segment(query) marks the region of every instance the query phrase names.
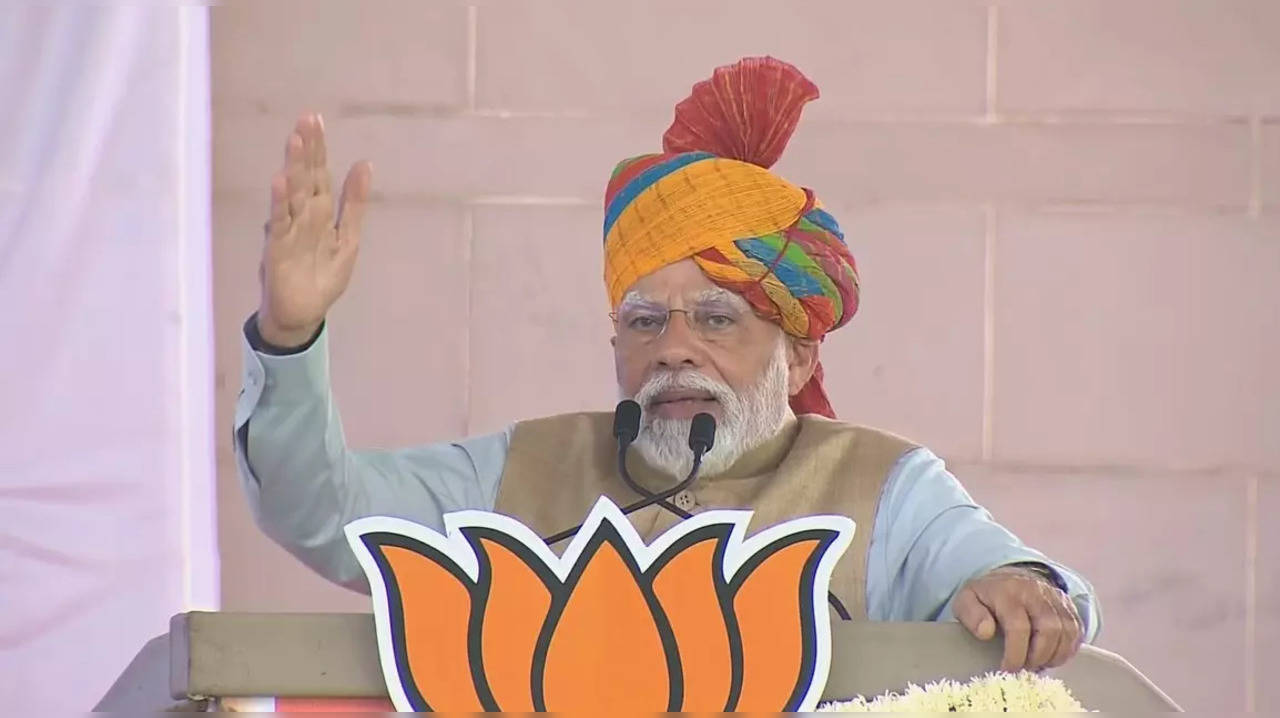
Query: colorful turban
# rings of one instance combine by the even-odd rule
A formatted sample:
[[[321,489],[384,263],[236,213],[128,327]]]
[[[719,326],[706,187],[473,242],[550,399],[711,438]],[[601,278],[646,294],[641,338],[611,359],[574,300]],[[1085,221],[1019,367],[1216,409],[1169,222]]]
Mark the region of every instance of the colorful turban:
[[[604,278],[612,308],[637,280],[669,264],[691,257],[711,281],[744,297],[758,314],[777,323],[791,336],[817,340],[849,321],[858,307],[858,277],[855,263],[834,217],[825,211],[810,190],[791,184],[768,170],[779,158],[797,124],[804,104],[818,97],[818,88],[793,66],[772,58],[746,58],[733,65],[716,69],[711,79],[695,84],[691,96],[676,105],[674,122],[663,136],[663,153],[633,157],[618,164],[606,188],[604,229]],[[835,418],[823,386],[820,363],[811,380],[790,402],[796,414],[813,413]]]

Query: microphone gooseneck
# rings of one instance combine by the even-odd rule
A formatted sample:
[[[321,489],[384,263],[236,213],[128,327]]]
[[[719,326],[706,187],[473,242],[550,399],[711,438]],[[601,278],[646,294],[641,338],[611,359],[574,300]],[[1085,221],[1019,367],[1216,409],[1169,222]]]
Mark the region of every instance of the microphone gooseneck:
[[[714,437],[716,425],[714,417],[706,413],[699,413],[692,418],[688,443],[694,455],[693,464],[691,470],[685,479],[669,489],[656,493],[638,490],[645,498],[622,509],[622,513],[626,515],[656,503],[663,502],[688,488],[696,479],[701,466],[703,456],[714,444]],[[687,518],[691,515],[677,508],[677,513],[684,514],[683,518]]]
[[[702,456],[695,448],[695,462],[693,471],[683,484],[667,496],[656,495],[638,484],[631,476],[626,465],[626,458],[629,447],[637,438],[640,428],[642,411],[640,405],[632,400],[622,400],[615,409],[612,433],[618,445],[617,462],[618,473],[629,488],[648,499],[657,496],[657,498],[640,506],[633,505],[622,510],[626,514],[657,502],[667,510],[678,515],[683,519],[691,518],[692,514],[670,503],[667,499],[687,486],[695,476]],[[701,416],[710,421],[710,435],[704,422],[698,434],[700,445],[705,444],[708,450],[714,439],[714,419],[707,414],[699,414],[695,421]],[[545,542],[550,545],[571,537],[583,527],[579,525],[545,538]],[[692,447],[695,434],[691,427],[690,442]]]
[[[617,457],[617,469],[624,482],[636,493],[642,496],[648,497],[655,496],[652,492],[640,485],[632,478],[626,465],[627,446],[620,444]],[[683,519],[689,518],[693,515],[666,500],[665,498],[657,502],[667,510],[678,515]]]
[[[613,427],[613,434],[618,445],[617,462],[618,473],[625,483],[636,493],[646,497],[653,494],[641,486],[632,478],[626,465],[626,458],[629,447],[636,439],[640,430],[642,410],[639,404],[632,400],[623,400],[616,406]],[[664,508],[685,518],[692,516],[665,500],[660,502]]]

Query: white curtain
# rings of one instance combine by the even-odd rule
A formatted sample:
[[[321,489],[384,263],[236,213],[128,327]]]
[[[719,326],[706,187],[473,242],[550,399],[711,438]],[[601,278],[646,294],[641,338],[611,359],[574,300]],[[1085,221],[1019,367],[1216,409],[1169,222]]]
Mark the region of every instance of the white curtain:
[[[207,9],[150,4],[112,5],[0,3],[0,712],[35,716],[38,710],[88,711],[147,639],[166,631],[169,616],[186,609],[217,607],[213,466],[209,204],[209,146]]]

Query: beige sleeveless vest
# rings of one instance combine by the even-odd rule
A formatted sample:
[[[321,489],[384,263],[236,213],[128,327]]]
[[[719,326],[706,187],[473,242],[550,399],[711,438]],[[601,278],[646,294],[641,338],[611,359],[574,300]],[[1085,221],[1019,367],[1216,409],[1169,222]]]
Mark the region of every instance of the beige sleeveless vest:
[[[778,436],[744,456],[722,475],[698,478],[689,490],[673,497],[670,502],[691,513],[717,508],[750,509],[754,512],[747,534],[789,519],[816,514],[841,514],[852,518],[857,525],[852,543],[835,568],[830,588],[855,620],[866,619],[866,560],[875,514],[883,484],[896,461],[915,444],[877,430],[807,415],[790,420]],[[601,494],[622,506],[640,499],[617,474],[617,446],[612,434],[613,414],[601,412],[563,415],[518,423],[514,429],[494,510],[518,518],[541,536],[549,536],[580,524]],[[648,542],[681,519],[657,504],[630,514],[631,523]],[[650,468],[634,449],[628,453],[628,470],[638,484],[655,493],[675,485],[677,480]],[[551,546],[558,555],[568,543],[567,539]]]

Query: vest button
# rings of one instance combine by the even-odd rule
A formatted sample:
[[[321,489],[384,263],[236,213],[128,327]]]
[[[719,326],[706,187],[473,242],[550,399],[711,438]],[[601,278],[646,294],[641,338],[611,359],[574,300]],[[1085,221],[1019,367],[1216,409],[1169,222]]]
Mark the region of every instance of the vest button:
[[[687,511],[694,507],[696,503],[692,492],[685,490],[677,494],[674,498],[675,502],[678,507]]]

